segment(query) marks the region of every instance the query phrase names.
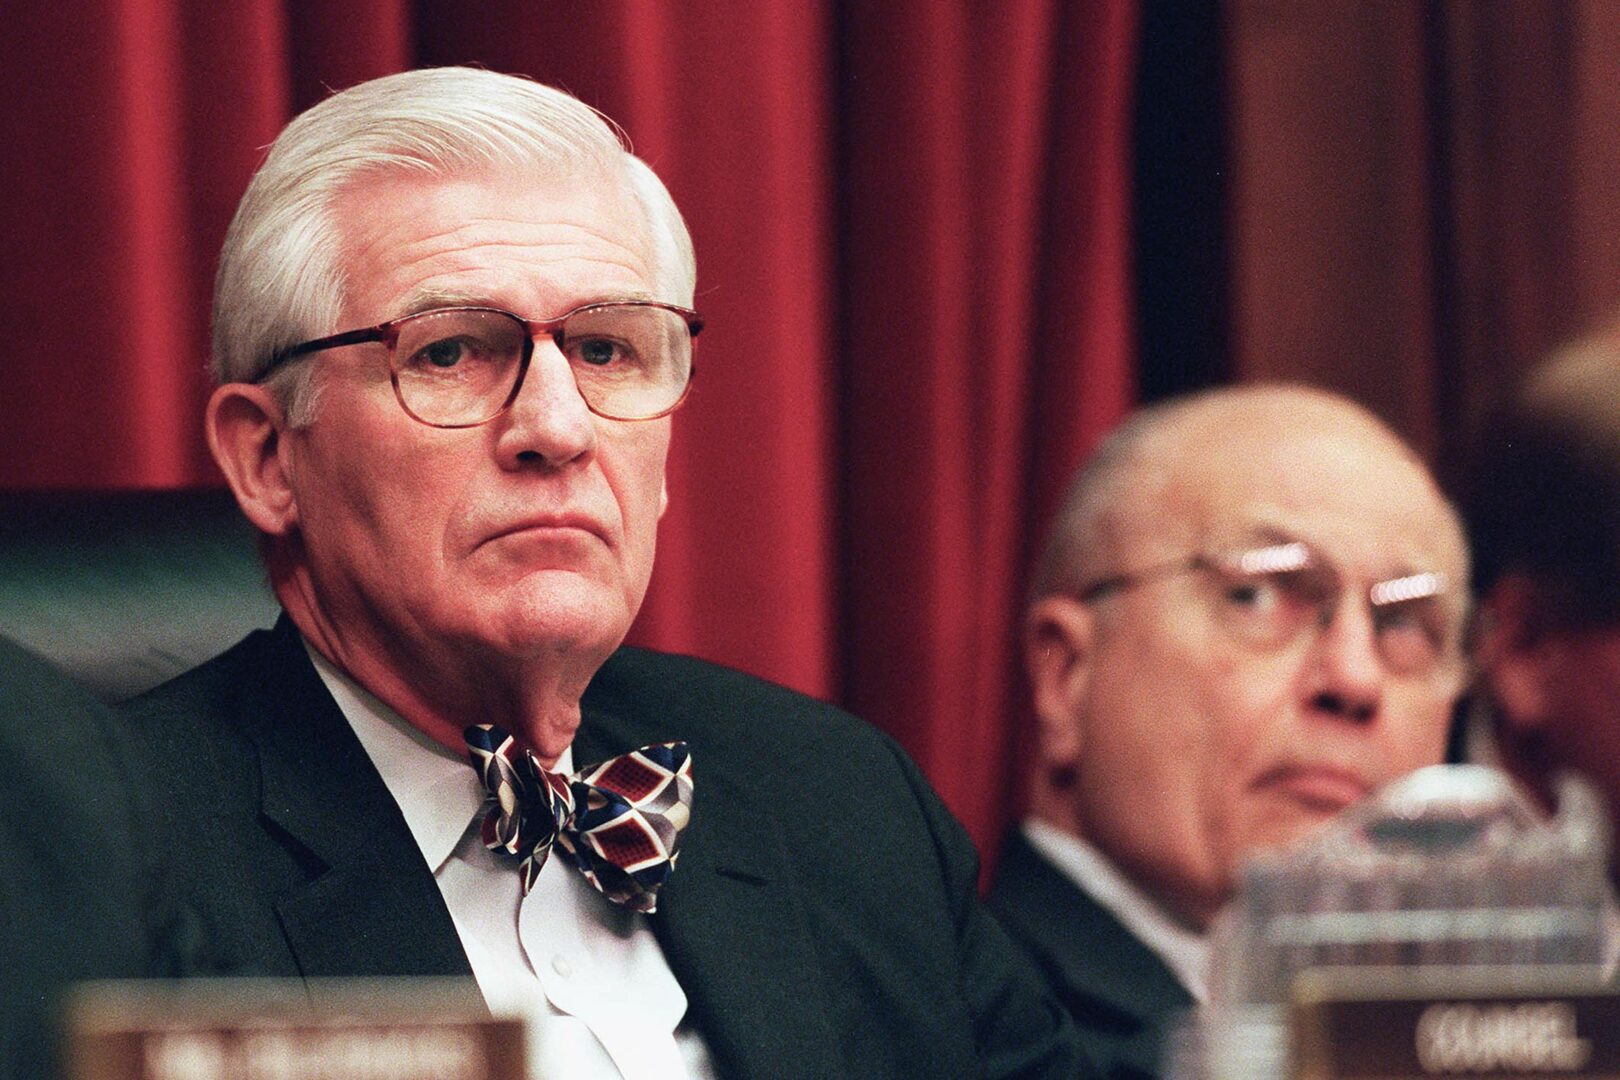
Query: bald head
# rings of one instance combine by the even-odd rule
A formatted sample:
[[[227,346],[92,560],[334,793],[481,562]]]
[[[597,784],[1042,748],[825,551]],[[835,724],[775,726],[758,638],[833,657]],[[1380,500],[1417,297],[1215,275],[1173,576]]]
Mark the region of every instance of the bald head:
[[[1458,521],[1421,462],[1390,429],[1357,404],[1321,391],[1290,385],[1220,389],[1142,411],[1115,432],[1075,481],[1038,574],[1028,619],[1027,654],[1041,732],[1041,766],[1032,789],[1035,814],[1089,842],[1177,915],[1200,926],[1229,895],[1239,862],[1262,848],[1289,842],[1394,776],[1441,759],[1450,710],[1462,683],[1461,639],[1467,560]]]
[[[1072,590],[1097,577],[1101,568],[1120,565],[1121,558],[1141,541],[1143,532],[1195,525],[1190,520],[1167,521],[1162,517],[1167,499],[1183,506],[1206,484],[1245,481],[1263,488],[1303,490],[1308,496],[1322,485],[1336,485],[1357,460],[1381,475],[1374,485],[1397,484],[1439,511],[1445,531],[1466,559],[1461,526],[1420,459],[1392,429],[1364,407],[1339,395],[1298,384],[1258,384],[1210,390],[1141,408],[1111,433],[1072,480],[1033,578],[1032,596]],[[1330,459],[1342,452],[1346,458],[1337,464]]]

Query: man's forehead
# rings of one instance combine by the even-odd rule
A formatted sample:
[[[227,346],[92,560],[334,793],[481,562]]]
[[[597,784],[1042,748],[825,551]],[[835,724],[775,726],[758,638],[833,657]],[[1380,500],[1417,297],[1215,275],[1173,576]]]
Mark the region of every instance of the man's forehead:
[[[332,204],[335,224],[343,234],[364,233],[371,224],[407,229],[420,224],[420,214],[432,214],[436,225],[463,229],[471,239],[500,235],[506,213],[519,220],[545,220],[547,207],[554,204],[588,205],[597,217],[623,216],[640,226],[639,205],[624,178],[598,170],[565,171],[514,166],[478,165],[442,172],[411,171],[395,167],[378,169],[358,174],[343,187]],[[398,212],[402,207],[411,212],[402,220]],[[491,205],[504,209],[504,213],[490,213]]]
[[[658,299],[651,288],[652,256],[645,220],[631,194],[606,181],[590,183],[590,177],[511,169],[482,168],[443,175],[386,171],[359,180],[334,203],[334,216],[352,300],[384,294],[388,300],[374,316],[395,318],[432,307],[461,304],[510,306],[521,298],[504,295],[514,285],[547,278],[549,269],[566,267],[601,281],[584,295],[555,297],[557,303],[620,299]],[[558,314],[548,302],[531,314]]]
[[[1427,471],[1399,444],[1377,431],[1329,430],[1305,425],[1293,430],[1282,428],[1269,437],[1214,443],[1191,440],[1169,449],[1155,470],[1159,474],[1158,495],[1137,519],[1145,527],[1183,536],[1183,542],[1229,546],[1301,539],[1366,574],[1432,569],[1462,572],[1461,532]]]
[[[1216,510],[1203,523],[1204,548],[1229,551],[1302,541],[1351,570],[1371,578],[1392,577],[1433,569],[1456,573],[1456,544],[1450,544],[1439,515],[1405,518],[1393,515],[1384,520],[1369,520],[1360,515],[1346,515],[1325,507],[1285,506],[1261,502]]]

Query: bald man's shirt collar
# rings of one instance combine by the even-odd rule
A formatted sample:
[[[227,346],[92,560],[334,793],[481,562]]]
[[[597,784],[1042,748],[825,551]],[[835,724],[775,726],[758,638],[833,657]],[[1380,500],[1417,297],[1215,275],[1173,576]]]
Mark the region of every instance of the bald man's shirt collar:
[[[1188,929],[1122,873],[1105,855],[1081,839],[1040,820],[1028,819],[1021,825],[1024,838],[1044,859],[1111,914],[1162,961],[1197,1003],[1207,1002],[1210,944],[1207,935]]]
[[[558,855],[548,860],[528,897],[523,896],[516,864],[483,846],[480,830],[486,794],[469,760],[433,741],[335,667],[305,641],[312,662],[398,806],[442,894],[480,990],[492,1011],[528,1017],[532,1075],[637,1080],[715,1076],[705,1046],[694,1030],[682,1024],[688,1004],[645,917],[609,902]],[[557,762],[557,771],[573,771],[571,747]]]

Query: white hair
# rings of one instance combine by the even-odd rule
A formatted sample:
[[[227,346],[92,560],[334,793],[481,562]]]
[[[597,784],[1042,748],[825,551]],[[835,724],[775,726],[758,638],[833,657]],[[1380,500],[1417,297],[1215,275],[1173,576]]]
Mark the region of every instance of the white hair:
[[[446,176],[486,166],[526,170],[551,178],[617,178],[646,215],[658,286],[673,301],[690,306],[695,288],[695,260],[689,233],[669,193],[651,169],[629,152],[620,132],[598,112],[564,92],[524,78],[461,66],[409,71],[369,81],[335,95],[298,116],[282,131],[249,185],[226,235],[215,285],[213,316],[213,373],[221,383],[259,380],[278,352],[310,338],[337,332],[345,285],[333,205],[358,178],[383,170]],[[297,425],[313,417],[314,398],[306,364],[295,362],[274,373],[267,382]]]

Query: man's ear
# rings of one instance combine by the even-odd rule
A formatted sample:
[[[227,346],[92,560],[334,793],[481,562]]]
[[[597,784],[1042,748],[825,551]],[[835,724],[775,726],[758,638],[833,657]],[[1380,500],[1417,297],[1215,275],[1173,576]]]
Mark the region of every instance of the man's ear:
[[[297,524],[297,505],[283,460],[285,419],[283,411],[270,392],[257,384],[231,383],[220,386],[209,399],[205,417],[206,436],[214,459],[223,472],[243,512],[260,531],[273,536],[283,536]]]
[[[1067,595],[1049,595],[1034,602],[1026,618],[1024,639],[1026,668],[1032,687],[1037,723],[1038,744],[1043,765],[1070,770],[1078,764],[1083,747],[1084,735],[1080,718],[1091,675],[1095,619],[1090,607]]]
[[[1560,677],[1562,645],[1558,636],[1547,627],[1542,596],[1535,583],[1523,574],[1508,574],[1499,579],[1480,603],[1475,648],[1476,665],[1481,678],[1502,715],[1499,720],[1518,729],[1535,729],[1549,721],[1553,681]]]

